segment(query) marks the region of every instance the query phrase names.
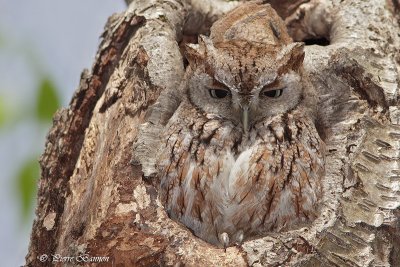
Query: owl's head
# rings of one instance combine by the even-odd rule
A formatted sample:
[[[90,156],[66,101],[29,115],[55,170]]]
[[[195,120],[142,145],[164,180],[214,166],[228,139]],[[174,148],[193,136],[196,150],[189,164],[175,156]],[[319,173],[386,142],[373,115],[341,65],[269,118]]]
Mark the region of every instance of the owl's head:
[[[276,115],[285,113],[294,108],[303,101],[304,96],[309,95],[305,91],[305,76],[302,68],[304,56],[303,44],[293,42],[286,29],[284,22],[269,4],[253,1],[242,5],[227,14],[212,25],[210,37],[200,36],[198,44],[187,46],[186,55],[189,62],[188,80],[188,95],[191,103],[208,115],[232,121],[236,125],[241,124],[245,132],[253,125],[259,121]]]
[[[186,53],[189,63],[190,70],[187,76],[189,101],[210,117],[218,118],[232,121],[233,125],[241,125],[245,133],[254,124],[266,118],[285,113],[294,108],[302,101],[304,95],[302,66],[304,55],[302,43],[290,43],[282,45],[275,45],[239,40],[232,40],[216,43],[210,38],[201,35],[198,45],[189,45]]]

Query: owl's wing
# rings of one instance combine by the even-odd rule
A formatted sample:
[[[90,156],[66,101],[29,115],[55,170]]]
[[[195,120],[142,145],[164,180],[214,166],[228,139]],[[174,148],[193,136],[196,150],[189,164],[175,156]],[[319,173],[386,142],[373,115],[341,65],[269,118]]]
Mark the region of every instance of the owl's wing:
[[[143,174],[147,178],[155,176],[157,174],[156,163],[160,149],[161,142],[160,137],[164,130],[165,132],[165,127],[169,120],[177,109],[180,103],[179,91],[181,90],[168,89],[163,91],[155,104],[149,108],[149,109],[144,120],[145,122],[139,126],[139,132],[134,146],[133,163],[141,165]]]

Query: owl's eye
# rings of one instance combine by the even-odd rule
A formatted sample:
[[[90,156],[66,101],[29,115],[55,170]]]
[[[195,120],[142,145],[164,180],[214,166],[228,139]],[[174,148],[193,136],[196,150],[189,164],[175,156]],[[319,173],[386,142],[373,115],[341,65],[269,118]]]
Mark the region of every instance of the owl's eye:
[[[220,99],[224,98],[229,95],[229,91],[224,89],[209,89],[210,96],[213,98],[217,98]]]
[[[277,98],[281,96],[283,91],[283,89],[275,89],[277,90],[264,91],[263,94],[265,96],[272,98]]]

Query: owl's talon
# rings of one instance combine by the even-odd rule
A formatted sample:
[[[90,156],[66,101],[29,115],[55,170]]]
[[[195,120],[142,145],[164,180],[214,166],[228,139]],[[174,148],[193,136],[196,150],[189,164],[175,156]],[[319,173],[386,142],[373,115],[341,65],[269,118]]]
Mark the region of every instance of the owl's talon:
[[[221,243],[222,243],[224,247],[224,251],[226,252],[227,247],[229,244],[229,237],[227,233],[226,232],[222,232],[224,233],[220,234],[219,238]]]
[[[244,238],[244,234],[243,230],[239,230],[237,235],[236,244],[239,246],[241,246],[243,242]]]

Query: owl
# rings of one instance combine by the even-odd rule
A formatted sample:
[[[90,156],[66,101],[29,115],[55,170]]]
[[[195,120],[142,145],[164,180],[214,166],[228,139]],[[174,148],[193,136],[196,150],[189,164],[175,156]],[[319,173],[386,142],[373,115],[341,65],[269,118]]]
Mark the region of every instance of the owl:
[[[304,52],[302,43],[293,42],[288,34],[283,21],[269,5],[251,2],[234,9],[212,25],[209,36],[200,36],[197,44],[187,45],[186,56],[189,63],[182,87],[179,105],[159,134],[161,142],[157,157],[157,165],[161,199],[170,218],[184,224],[196,236],[219,247],[226,247],[276,231],[283,231],[309,222],[316,218],[318,206],[322,196],[321,178],[324,174],[324,144],[316,130],[314,119],[316,96],[303,67]]]

